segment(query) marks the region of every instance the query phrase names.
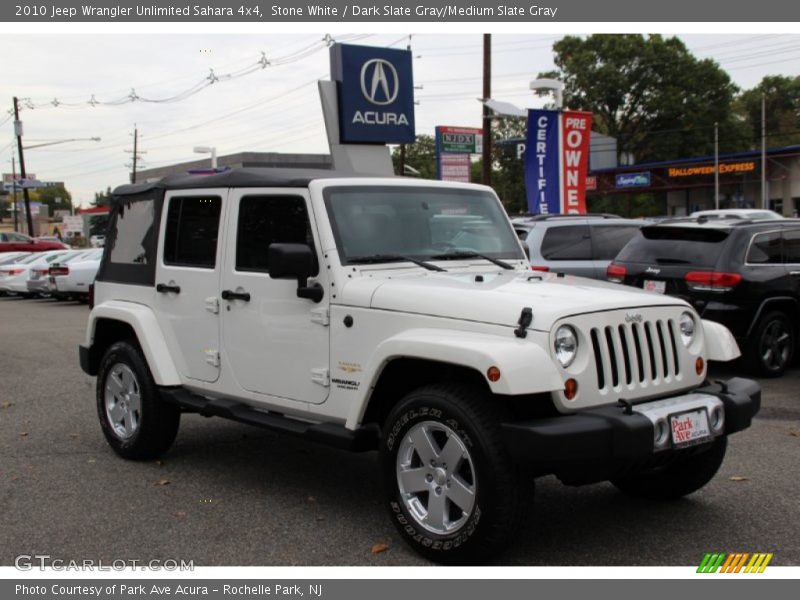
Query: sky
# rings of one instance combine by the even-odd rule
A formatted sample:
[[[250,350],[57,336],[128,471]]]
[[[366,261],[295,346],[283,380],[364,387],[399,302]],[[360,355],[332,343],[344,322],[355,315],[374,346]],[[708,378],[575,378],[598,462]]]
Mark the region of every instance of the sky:
[[[194,146],[215,146],[218,156],[243,151],[324,153],[328,151],[316,82],[329,76],[329,56],[324,33],[272,34],[54,34],[20,35],[9,33],[0,36],[0,56],[4,56],[0,89],[0,170],[10,174],[15,146],[11,109],[13,96],[20,97],[26,147],[53,141],[101,137],[100,141],[72,141],[26,150],[26,170],[44,181],[64,181],[77,204],[88,205],[97,191],[128,182],[134,127],[138,128],[141,169],[200,159]],[[336,41],[402,48],[410,44],[414,59],[417,134],[432,134],[436,125],[481,127],[481,34],[393,34],[336,34]],[[697,57],[715,59],[742,89],[755,86],[765,74],[800,75],[800,35],[757,34],[752,35],[692,34],[678,35]],[[554,69],[552,45],[561,35],[494,34],[493,38],[492,97],[524,107],[541,106],[546,100],[533,96],[527,85],[539,72]],[[191,95],[185,94],[214,78],[215,82]],[[125,102],[132,95],[141,100]]]

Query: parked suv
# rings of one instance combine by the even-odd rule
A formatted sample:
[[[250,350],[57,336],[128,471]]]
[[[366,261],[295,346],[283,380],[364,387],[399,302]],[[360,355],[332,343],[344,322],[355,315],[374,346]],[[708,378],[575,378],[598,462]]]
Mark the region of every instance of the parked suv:
[[[604,279],[608,265],[625,245],[647,221],[622,218],[608,214],[566,215],[541,215],[513,218],[512,223],[518,236],[528,248],[529,259],[534,269],[540,271],[553,271],[597,279]]]
[[[701,317],[723,324],[732,332],[743,349],[747,363],[752,369],[764,376],[780,376],[791,363],[797,342],[800,304],[800,220],[786,219],[750,221],[739,218],[710,220],[702,217],[678,219],[645,228],[621,252],[607,270],[608,279],[659,293],[677,296],[690,302]]]
[[[713,477],[725,456],[727,436],[748,427],[761,402],[759,385],[738,377],[721,384],[706,382],[707,361],[728,361],[739,353],[726,327],[704,320],[684,301],[555,273],[533,273],[503,208],[491,188],[466,184],[355,176],[326,171],[243,169],[207,176],[173,176],[153,184],[124,186],[115,190],[109,230],[80,361],[86,373],[97,376],[96,405],[102,430],[110,446],[125,459],[153,459],[171,447],[183,413],[216,415],[349,450],[378,450],[385,488],[385,506],[401,537],[427,558],[446,563],[476,562],[505,547],[530,509],[533,477],[553,473],[570,485],[609,480],[629,495],[664,500],[697,491]]]

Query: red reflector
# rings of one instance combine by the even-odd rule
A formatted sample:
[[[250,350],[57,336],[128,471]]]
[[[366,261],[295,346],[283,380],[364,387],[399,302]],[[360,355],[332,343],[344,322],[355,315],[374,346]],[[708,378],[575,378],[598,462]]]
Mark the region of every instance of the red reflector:
[[[550,270],[548,266],[531,265],[531,269],[532,271],[545,272],[549,272]]]
[[[735,286],[741,282],[742,276],[738,273],[734,273],[710,271],[692,271],[685,274],[685,281],[692,287],[722,288],[729,289]]]
[[[607,280],[617,283],[622,282],[627,274],[627,270],[624,266],[611,263],[607,268]]]

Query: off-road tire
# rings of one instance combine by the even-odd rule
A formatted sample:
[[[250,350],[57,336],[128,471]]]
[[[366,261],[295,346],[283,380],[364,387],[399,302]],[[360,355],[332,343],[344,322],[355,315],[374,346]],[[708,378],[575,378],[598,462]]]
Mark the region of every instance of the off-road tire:
[[[180,411],[178,407],[163,402],[142,352],[135,342],[121,341],[110,346],[103,356],[97,376],[96,393],[97,410],[102,430],[109,444],[120,457],[132,460],[149,460],[159,457],[170,448],[176,436],[180,421]],[[107,408],[107,388],[113,383],[108,379],[114,371],[132,373],[135,378],[133,389],[138,390],[139,403],[136,420],[137,425],[130,436],[122,435],[117,431]]]
[[[458,384],[436,384],[420,388],[408,394],[392,409],[383,427],[380,451],[387,507],[392,521],[402,537],[416,552],[433,561],[446,564],[471,564],[482,562],[501,551],[520,530],[533,498],[533,476],[524,472],[511,461],[501,439],[500,424],[507,416],[496,400],[480,389]],[[423,428],[433,428],[440,440],[450,440],[454,433],[467,451],[455,463],[469,466],[468,474],[454,475],[472,482],[474,504],[469,513],[452,504],[448,479],[445,504],[448,514],[459,513],[463,522],[456,530],[439,533],[427,530],[418,516],[412,515],[400,489],[398,453],[402,451],[405,457],[411,441],[410,434]],[[445,459],[445,442],[436,442],[439,452],[435,460]],[[431,487],[427,507],[430,514],[434,491]],[[421,454],[413,450],[414,461],[421,461]],[[437,478],[444,475],[437,471]],[[423,499],[428,492],[422,491]]]

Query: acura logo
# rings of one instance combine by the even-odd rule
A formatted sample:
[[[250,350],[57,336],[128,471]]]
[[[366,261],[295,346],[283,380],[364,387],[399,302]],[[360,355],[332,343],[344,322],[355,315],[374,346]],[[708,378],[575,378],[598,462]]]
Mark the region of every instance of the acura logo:
[[[393,103],[397,98],[399,90],[399,77],[395,68],[388,60],[376,58],[366,61],[362,67],[360,75],[361,89],[365,98],[374,105],[383,106]]]

